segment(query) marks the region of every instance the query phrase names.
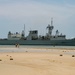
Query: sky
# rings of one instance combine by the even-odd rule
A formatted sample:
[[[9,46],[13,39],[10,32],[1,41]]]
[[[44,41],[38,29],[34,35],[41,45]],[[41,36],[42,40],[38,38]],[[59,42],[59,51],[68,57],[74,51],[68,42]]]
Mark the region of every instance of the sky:
[[[39,35],[46,35],[47,31],[46,27],[47,27],[48,24],[51,24],[51,18],[53,18],[53,27],[54,25],[53,33],[51,34],[55,35],[56,30],[59,30],[60,34],[62,33],[62,34],[66,35],[66,38],[74,38],[75,36],[75,0],[0,0],[0,38],[7,38],[7,35],[10,30],[13,33],[17,32],[21,33],[21,32],[24,28],[24,23],[25,25],[25,35],[27,36],[30,30],[38,30]]]

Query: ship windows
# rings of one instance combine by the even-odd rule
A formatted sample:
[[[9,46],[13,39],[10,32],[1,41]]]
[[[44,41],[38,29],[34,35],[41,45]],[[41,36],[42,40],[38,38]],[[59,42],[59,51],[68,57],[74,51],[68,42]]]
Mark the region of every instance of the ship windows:
[[[39,32],[36,30],[34,31],[30,31],[30,34],[37,34]]]

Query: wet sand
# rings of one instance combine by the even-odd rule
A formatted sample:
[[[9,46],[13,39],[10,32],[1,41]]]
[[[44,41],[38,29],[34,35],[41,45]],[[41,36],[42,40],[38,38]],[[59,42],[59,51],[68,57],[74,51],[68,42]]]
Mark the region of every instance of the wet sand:
[[[72,50],[68,49],[70,50],[66,49],[68,50],[64,49],[45,49],[41,48],[43,49],[38,48],[40,49],[34,48],[0,48],[0,50],[11,50],[11,52],[2,52],[0,53],[0,57],[1,61],[0,62],[0,75],[75,75],[75,57],[72,57],[72,54],[67,54],[68,51],[68,53],[72,52],[75,52],[75,50]],[[13,60],[10,60],[11,57]],[[19,51],[22,50],[22,52]],[[14,51],[17,50],[16,52]],[[62,56],[59,55],[61,54]]]

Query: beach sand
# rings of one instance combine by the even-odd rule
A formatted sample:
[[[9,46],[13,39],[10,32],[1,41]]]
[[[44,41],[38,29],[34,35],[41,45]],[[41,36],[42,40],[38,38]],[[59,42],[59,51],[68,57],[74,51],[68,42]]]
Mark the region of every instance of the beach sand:
[[[26,48],[21,49],[23,48],[0,48],[1,51],[3,49],[14,50],[12,49],[17,50],[15,49],[20,50],[18,49],[23,50],[25,49],[25,52],[14,52],[0,53],[0,60],[1,58],[0,65],[0,75],[75,75],[75,57],[71,57],[73,56],[70,54],[64,54],[67,52],[71,52],[69,51],[74,52],[75,52],[75,50],[71,50],[61,49],[63,50],[59,49],[44,49],[44,53],[43,50],[43,49],[38,48],[40,49]],[[41,52],[39,51],[40,52],[34,51],[30,52],[30,50],[42,50]],[[59,55],[62,54],[62,56]],[[12,58],[12,60],[9,59]]]

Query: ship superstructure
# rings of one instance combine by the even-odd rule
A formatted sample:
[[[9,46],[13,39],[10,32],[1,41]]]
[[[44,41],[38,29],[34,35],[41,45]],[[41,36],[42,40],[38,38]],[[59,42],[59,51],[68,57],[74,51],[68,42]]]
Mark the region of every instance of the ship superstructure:
[[[15,32],[17,33],[13,33],[9,31],[8,34],[8,38],[6,39],[0,39],[0,45],[13,45],[17,44],[24,45],[45,45],[58,46],[75,46],[75,39],[66,39],[66,35],[63,35],[61,32],[61,35],[57,29],[55,35],[52,34],[53,28],[54,30],[53,22],[53,18],[51,18],[51,24],[48,24],[47,28],[46,26],[47,32],[45,36],[38,35],[38,30],[30,30],[28,36],[25,36],[25,26],[24,24],[24,29],[21,33]]]
[[[47,27],[48,31],[48,34],[47,32],[46,38],[50,39],[51,40],[65,40],[66,39],[66,35],[62,35],[62,32],[60,35],[59,32],[60,31],[56,30],[56,34],[54,35],[52,35],[52,32],[54,28],[53,23],[53,18],[51,18],[51,26],[49,23]]]
[[[21,34],[17,32],[15,33],[14,34],[9,31],[8,36],[8,40],[18,40],[22,39],[29,40],[65,40],[66,38],[66,36],[61,34],[60,35],[58,30],[56,30],[56,34],[54,35],[52,35],[52,32],[54,28],[53,23],[53,18],[51,18],[51,26],[49,23],[48,26],[45,28],[48,29],[48,34],[47,32],[45,36],[39,36],[38,34],[38,30],[30,30],[28,35],[29,36],[25,37],[25,26],[24,24],[24,29]]]
[[[29,35],[27,36],[27,40],[37,40],[38,38],[38,31],[36,30],[32,30],[34,31],[29,31]]]
[[[8,40],[19,40],[23,38],[24,38],[24,31],[22,31],[22,34],[18,33],[19,32],[13,33],[12,34],[9,30],[8,35]]]

